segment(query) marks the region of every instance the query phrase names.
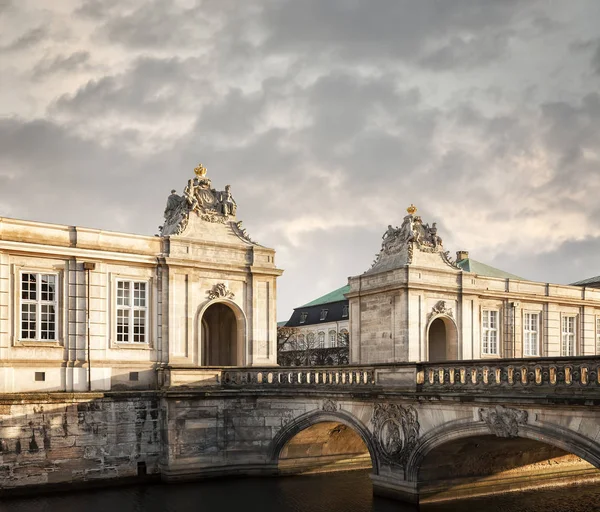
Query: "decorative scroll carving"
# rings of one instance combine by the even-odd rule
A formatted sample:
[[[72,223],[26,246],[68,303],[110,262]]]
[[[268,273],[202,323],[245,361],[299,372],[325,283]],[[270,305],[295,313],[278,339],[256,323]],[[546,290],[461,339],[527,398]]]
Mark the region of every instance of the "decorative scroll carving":
[[[374,428],[374,440],[381,455],[388,463],[405,468],[407,460],[418,441],[420,427],[417,412],[412,406],[404,407],[397,404],[375,404],[372,421]]]
[[[234,299],[235,297],[234,293],[231,292],[224,283],[219,283],[214,285],[212,289],[208,293],[208,299],[212,300],[220,298]]]
[[[492,433],[498,437],[511,438],[518,436],[519,426],[527,423],[528,419],[528,415],[527,411],[497,406],[494,408],[479,408],[479,415],[480,421],[484,421]]]
[[[224,191],[217,191],[211,187],[211,180],[206,175],[206,168],[200,164],[194,170],[196,176],[188,181],[181,197],[173,189],[167,201],[167,205],[164,213],[165,223],[159,230],[161,236],[179,235],[185,230],[188,224],[190,213],[195,212],[201,220],[208,222],[226,224],[231,218],[235,219],[237,205],[231,193],[231,186],[227,184]]]
[[[338,408],[337,402],[333,400],[329,399],[325,399],[322,406],[322,410],[326,412],[337,412]]]
[[[237,221],[239,222],[232,222],[231,224],[236,235],[244,240],[256,245],[259,245],[251,239],[247,232],[245,228],[242,227],[242,221]]]

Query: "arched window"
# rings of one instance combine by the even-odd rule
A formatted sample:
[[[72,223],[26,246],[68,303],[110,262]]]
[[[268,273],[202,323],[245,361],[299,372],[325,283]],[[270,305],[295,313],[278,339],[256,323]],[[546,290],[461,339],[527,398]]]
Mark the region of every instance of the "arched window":
[[[314,332],[310,332],[307,336],[307,344],[306,348],[313,348],[314,346],[315,338],[315,334]]]
[[[330,347],[337,347],[337,334],[335,330],[330,330],[329,333],[329,339]]]
[[[318,333],[318,348],[325,348],[325,332],[322,331]]]

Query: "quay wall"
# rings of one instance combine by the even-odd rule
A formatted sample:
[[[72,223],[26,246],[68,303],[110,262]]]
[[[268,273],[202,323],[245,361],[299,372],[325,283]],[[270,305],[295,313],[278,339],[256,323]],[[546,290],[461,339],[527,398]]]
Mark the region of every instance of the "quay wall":
[[[70,394],[66,393],[46,394],[22,394],[0,395],[0,491],[6,494],[17,493],[26,489],[49,489],[70,484],[90,484],[108,479],[124,479],[141,476],[159,474],[159,460],[161,449],[159,418],[159,400],[156,393],[139,393],[115,394],[89,393]]]

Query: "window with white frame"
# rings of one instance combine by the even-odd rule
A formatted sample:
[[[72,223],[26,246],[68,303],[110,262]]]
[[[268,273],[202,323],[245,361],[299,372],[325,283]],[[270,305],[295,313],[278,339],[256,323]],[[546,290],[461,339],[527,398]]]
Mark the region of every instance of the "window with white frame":
[[[318,348],[325,348],[325,332],[322,331],[318,333]]]
[[[575,355],[575,333],[576,317],[573,315],[564,315],[562,318],[562,331],[561,356],[571,356]]]
[[[540,317],[539,313],[533,313],[525,312],[523,322],[523,356],[539,356],[539,333]]]
[[[343,305],[342,310],[342,318],[347,318],[349,315],[349,306],[347,305]]]
[[[122,343],[146,343],[148,339],[147,327],[148,323],[148,303],[147,282],[117,280],[116,341]]]
[[[335,330],[331,330],[329,331],[329,335],[330,347],[332,347],[333,348],[337,346],[337,334]]]
[[[302,312],[300,316],[299,324],[300,323],[305,323],[307,319],[308,315],[308,313],[306,312]]]
[[[320,315],[320,321],[324,321],[327,317],[328,313],[328,309],[322,309]]]
[[[297,337],[298,342],[297,343],[298,350],[302,350],[306,348],[305,345],[305,335],[301,334]]]
[[[498,355],[498,324],[499,310],[482,310],[482,355]]]
[[[57,274],[51,274],[27,272],[21,272],[20,277],[20,317],[21,321],[20,334],[20,339],[25,340],[57,341],[57,334],[58,278]]]

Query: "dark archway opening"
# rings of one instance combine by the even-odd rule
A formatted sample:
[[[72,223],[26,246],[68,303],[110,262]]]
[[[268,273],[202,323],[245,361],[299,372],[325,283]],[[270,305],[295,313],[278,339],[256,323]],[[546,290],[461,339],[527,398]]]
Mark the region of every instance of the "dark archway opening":
[[[368,448],[360,435],[347,425],[334,421],[324,421],[312,425],[299,432],[286,443],[281,450],[278,460],[279,471],[284,474],[306,474],[366,469],[372,468],[372,461]]]
[[[221,303],[216,303],[207,308],[202,318],[202,339],[204,356],[204,360],[203,364],[209,366],[234,366],[242,364],[239,358],[238,333],[237,323],[235,315],[232,309],[225,304]]]
[[[422,461],[418,473],[421,502],[439,501],[518,491],[545,486],[565,485],[600,478],[600,470],[579,457],[552,445],[526,438],[503,438],[487,435],[457,439],[443,444],[430,451]]]
[[[446,328],[444,322],[440,318],[436,318],[431,324],[429,328],[429,361],[434,362],[444,361],[447,360],[447,343]]]

